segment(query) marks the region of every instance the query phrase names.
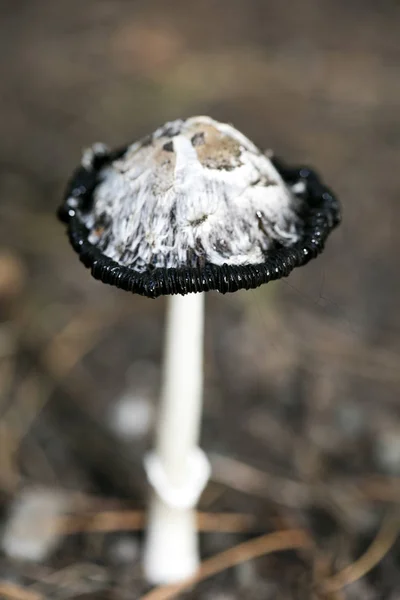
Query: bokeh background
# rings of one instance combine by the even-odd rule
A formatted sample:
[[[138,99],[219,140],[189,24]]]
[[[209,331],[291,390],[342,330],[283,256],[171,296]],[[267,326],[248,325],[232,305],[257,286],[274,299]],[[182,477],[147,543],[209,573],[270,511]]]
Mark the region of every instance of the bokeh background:
[[[316,549],[267,555],[223,572],[197,585],[186,597],[204,599],[400,599],[400,546],[396,539],[400,493],[400,412],[399,151],[400,147],[399,4],[393,0],[305,0],[301,2],[256,0],[1,0],[0,9],[1,92],[0,97],[0,510],[1,521],[0,596],[22,600],[67,599],[119,600],[142,597],[148,588],[140,573],[141,529],[147,490],[142,465],[143,453],[150,447],[160,379],[165,301],[136,297],[93,281],[73,252],[55,215],[66,182],[84,147],[98,140],[117,146],[148,133],[167,120],[203,113],[232,123],[262,147],[270,148],[290,162],[311,164],[318,169],[342,200],[344,219],[320,258],[284,280],[254,291],[222,296],[211,292],[207,298],[205,411],[202,444],[212,459],[214,474],[199,507],[207,513],[230,513],[230,521],[215,519],[201,538],[204,559],[256,535],[299,526],[312,537]],[[352,563],[354,584],[344,587],[333,575]],[[371,564],[354,564],[378,535]]]

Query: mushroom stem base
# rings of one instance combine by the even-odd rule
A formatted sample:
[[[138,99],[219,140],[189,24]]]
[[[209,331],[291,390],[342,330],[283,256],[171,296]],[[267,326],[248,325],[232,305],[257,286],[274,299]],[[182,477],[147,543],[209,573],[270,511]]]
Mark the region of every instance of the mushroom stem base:
[[[196,525],[196,515],[194,509],[179,509],[167,505],[158,496],[154,494],[150,506],[146,545],[143,563],[146,579],[152,584],[165,584],[174,583],[191,576],[197,571],[199,564],[198,543]],[[156,554],[153,549],[157,549]]]

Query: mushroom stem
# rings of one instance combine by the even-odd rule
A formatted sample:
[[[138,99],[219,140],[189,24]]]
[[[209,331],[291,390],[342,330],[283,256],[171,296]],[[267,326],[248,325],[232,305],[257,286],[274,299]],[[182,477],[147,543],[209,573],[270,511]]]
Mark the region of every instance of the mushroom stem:
[[[199,562],[197,533],[194,507],[209,477],[209,463],[198,447],[201,420],[203,377],[203,350],[204,292],[182,296],[170,296],[168,302],[164,366],[160,411],[157,428],[155,452],[146,457],[145,465],[149,481],[153,488],[148,519],[144,557],[144,571],[149,582],[156,584],[176,582],[191,575],[197,570]]]

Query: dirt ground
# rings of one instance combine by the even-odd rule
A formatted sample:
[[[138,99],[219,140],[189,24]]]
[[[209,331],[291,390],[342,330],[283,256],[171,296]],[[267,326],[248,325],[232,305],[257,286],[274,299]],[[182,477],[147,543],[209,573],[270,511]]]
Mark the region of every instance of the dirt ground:
[[[3,0],[0,4],[1,95],[0,100],[0,513],[1,517],[0,598],[23,600],[109,600],[186,598],[204,600],[400,600],[400,402],[399,155],[400,146],[399,5],[394,1],[305,0],[301,3],[260,0],[56,0]],[[213,477],[200,502],[201,555],[216,571],[180,593],[163,589],[151,596],[140,565],[143,519],[147,490],[142,464],[143,454],[150,448],[159,387],[165,301],[138,298],[94,281],[75,256],[55,215],[66,181],[80,158],[81,149],[97,140],[119,146],[155,129],[166,120],[203,113],[232,123],[262,147],[272,148],[289,162],[313,164],[342,200],[343,224],[332,236],[323,255],[288,278],[255,291],[224,296],[207,294],[205,377],[205,408],[202,443],[212,462]],[[35,501],[57,529],[36,523]],[[31,511],[25,518],[20,510],[31,498]],[[230,554],[220,554],[236,547],[237,565]]]

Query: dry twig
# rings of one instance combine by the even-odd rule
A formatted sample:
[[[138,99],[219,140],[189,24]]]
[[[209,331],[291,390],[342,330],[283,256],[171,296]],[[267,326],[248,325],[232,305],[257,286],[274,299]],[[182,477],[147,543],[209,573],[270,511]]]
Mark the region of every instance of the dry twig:
[[[307,485],[297,481],[276,476],[260,470],[236,459],[218,454],[212,453],[210,456],[212,467],[212,480],[242,492],[270,499],[280,504],[290,507],[296,507],[303,506],[309,502],[309,491]]]
[[[373,501],[389,503],[400,503],[400,477],[371,474],[361,479],[357,482],[357,486],[362,493],[367,496],[368,500]]]
[[[142,530],[145,524],[146,514],[142,511],[104,511],[89,515],[60,517],[57,521],[56,526],[60,535],[68,535],[83,532],[89,533],[97,532],[108,533],[106,532]],[[255,525],[255,520],[251,515],[236,513],[232,514],[226,513],[210,513],[198,512],[197,516],[198,530],[205,532],[244,533],[252,530]]]
[[[328,592],[333,592],[338,591],[344,587],[362,578],[377,565],[390,550],[394,544],[399,534],[400,528],[400,520],[397,510],[395,514],[391,513],[384,519],[381,527],[377,535],[365,553],[357,560],[343,569],[343,570],[324,581],[322,585],[323,589]]]
[[[43,596],[36,592],[25,589],[13,583],[5,581],[0,581],[0,594],[1,598],[5,599],[16,600],[45,600]]]

